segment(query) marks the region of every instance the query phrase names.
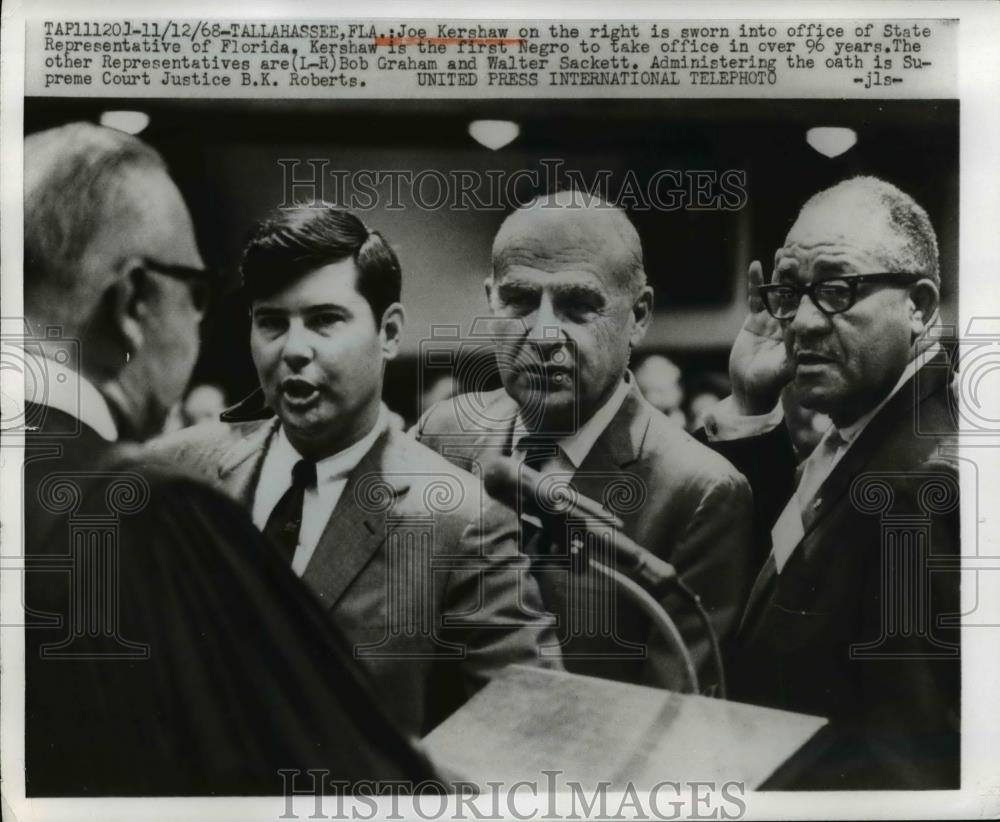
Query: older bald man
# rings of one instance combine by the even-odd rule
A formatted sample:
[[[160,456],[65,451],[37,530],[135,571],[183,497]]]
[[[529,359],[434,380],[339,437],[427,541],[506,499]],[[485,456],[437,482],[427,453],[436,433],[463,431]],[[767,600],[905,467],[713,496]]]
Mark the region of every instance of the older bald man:
[[[745,480],[728,462],[686,434],[643,398],[627,368],[631,351],[640,343],[652,318],[653,290],[646,282],[639,236],[623,211],[586,194],[563,192],[539,199],[507,217],[493,243],[493,271],[484,284],[496,334],[496,357],[504,388],[480,395],[460,395],[426,410],[415,430],[420,440],[463,467],[481,466],[500,455],[509,455],[599,501],[622,517],[627,535],[671,563],[702,599],[721,638],[730,635],[748,589],[752,522],[750,491]],[[559,616],[563,661],[571,671],[621,680],[682,687],[685,679],[677,657],[653,634],[647,618],[626,603],[585,567],[575,569],[557,535],[536,532],[524,523],[524,549],[537,556],[535,567],[547,608]],[[692,650],[702,672],[713,676],[707,636],[690,604],[672,596],[665,602]]]
[[[950,386],[955,363],[939,319],[940,262],[935,231],[925,210],[908,194],[882,179],[856,176],[817,193],[804,204],[776,255],[767,284],[759,261],[749,265],[750,312],[731,350],[730,374],[734,392],[707,415],[706,437],[748,475],[770,531],[770,553],[755,583],[740,627],[733,669],[733,691],[739,700],[829,717],[828,748],[788,785],[797,789],[951,789],[959,787],[961,682],[959,557],[961,548],[955,400]],[[804,408],[828,415],[832,423],[812,452],[797,468],[779,398],[791,386]]]

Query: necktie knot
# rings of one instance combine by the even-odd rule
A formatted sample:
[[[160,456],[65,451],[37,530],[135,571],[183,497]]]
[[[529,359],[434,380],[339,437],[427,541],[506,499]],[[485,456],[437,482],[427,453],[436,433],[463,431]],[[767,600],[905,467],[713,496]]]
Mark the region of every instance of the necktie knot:
[[[824,435],[813,451],[805,461],[796,493],[803,507],[813,502],[815,496],[832,469],[836,455],[839,449],[846,444],[846,441],[835,427],[831,427]]]
[[[766,578],[773,578],[776,573],[780,573],[785,564],[803,538],[806,529],[815,516],[821,502],[817,495],[823,484],[832,471],[838,450],[847,442],[835,427],[831,427],[823,436],[812,452],[802,464],[797,488],[772,528],[772,553],[754,588],[758,589]],[[756,596],[752,592],[751,600]]]
[[[847,442],[836,427],[831,427],[825,436],[825,446],[830,452],[834,452]]]
[[[315,463],[304,459],[299,461],[293,466],[292,473],[292,479],[293,485],[302,488],[310,488],[315,486],[317,482],[317,475]]]

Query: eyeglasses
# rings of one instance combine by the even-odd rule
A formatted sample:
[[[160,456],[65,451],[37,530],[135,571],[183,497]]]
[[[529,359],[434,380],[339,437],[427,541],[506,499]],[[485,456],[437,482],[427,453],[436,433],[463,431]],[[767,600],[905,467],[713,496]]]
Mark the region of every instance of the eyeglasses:
[[[149,258],[143,257],[142,261],[143,265],[153,271],[183,282],[189,286],[193,306],[197,311],[204,313],[211,298],[217,278],[212,270],[165,263]]]
[[[807,295],[818,309],[828,316],[846,312],[856,303],[858,296],[858,287],[865,284],[879,284],[903,287],[924,278],[924,275],[905,272],[896,273],[882,272],[824,279],[804,285],[793,283],[775,283],[758,286],[758,290],[769,313],[777,320],[789,320],[795,316],[803,295]]]

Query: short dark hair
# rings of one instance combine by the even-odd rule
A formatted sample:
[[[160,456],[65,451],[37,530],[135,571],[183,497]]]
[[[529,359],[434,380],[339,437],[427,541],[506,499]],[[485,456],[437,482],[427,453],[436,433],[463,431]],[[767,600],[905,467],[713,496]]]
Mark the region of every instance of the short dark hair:
[[[401,270],[396,254],[380,233],[370,230],[353,214],[325,203],[275,210],[255,226],[242,258],[241,271],[244,291],[251,301],[272,296],[318,268],[352,258],[358,270],[356,289],[368,302],[378,326],[386,309],[401,298]]]

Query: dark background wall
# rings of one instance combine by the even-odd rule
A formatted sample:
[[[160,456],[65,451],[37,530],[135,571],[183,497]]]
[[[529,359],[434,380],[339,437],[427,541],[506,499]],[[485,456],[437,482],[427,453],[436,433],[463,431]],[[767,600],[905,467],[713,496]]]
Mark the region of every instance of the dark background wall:
[[[937,231],[941,248],[945,323],[954,321],[957,307],[958,187],[958,104],[954,101],[543,101],[138,101],[35,98],[25,101],[26,133],[77,119],[97,120],[105,109],[141,109],[152,118],[140,137],[162,151],[191,208],[205,261],[234,277],[242,245],[252,223],[283,200],[285,175],[278,160],[326,159],[328,170],[502,170],[535,169],[544,178],[542,161],[561,161],[590,181],[599,169],[611,171],[610,191],[617,192],[630,171],[642,185],[659,170],[745,171],[747,200],[739,210],[630,210],[643,241],[648,276],[656,291],[657,315],[642,352],[665,352],[681,366],[687,379],[708,371],[724,371],[728,346],[743,317],[745,268],[757,257],[767,268],[802,202],[814,192],[850,175],[873,174],[901,186],[926,208]],[[384,202],[357,214],[395,245],[404,269],[404,301],[410,316],[403,357],[389,367],[386,402],[410,419],[416,411],[419,380],[418,356],[440,324],[458,325],[465,335],[474,316],[485,311],[482,282],[489,270],[490,241],[511,203],[494,210],[415,208],[404,186],[400,209],[387,209]],[[247,310],[236,295],[214,308],[206,323],[204,347],[194,380],[219,382],[233,400],[256,384],[247,348]],[[470,119],[511,119],[521,124],[520,138],[497,152],[482,147],[466,133]],[[806,129],[822,125],[847,126],[858,132],[858,143],[839,158],[826,158],[805,143]],[[342,193],[329,183],[326,196],[335,201]],[[528,198],[530,183],[516,189],[517,198]],[[429,183],[424,193],[432,200],[436,189]],[[298,175],[311,173],[300,163]]]

